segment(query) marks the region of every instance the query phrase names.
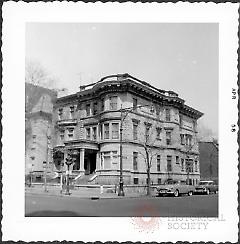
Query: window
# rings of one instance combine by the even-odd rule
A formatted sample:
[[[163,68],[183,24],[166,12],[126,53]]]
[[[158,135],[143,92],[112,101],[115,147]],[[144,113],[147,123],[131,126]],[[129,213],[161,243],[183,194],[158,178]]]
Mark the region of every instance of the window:
[[[105,102],[103,97],[101,100],[101,111],[104,111],[105,109]]]
[[[172,156],[167,156],[167,172],[171,172],[172,170]]]
[[[110,169],[111,167],[111,157],[110,152],[104,152],[103,155],[104,169]]]
[[[156,116],[158,116],[159,118],[160,114],[160,109],[159,105],[156,105]]]
[[[192,146],[192,135],[189,135],[189,146]]]
[[[110,99],[110,110],[117,110],[118,105],[117,107],[117,101],[118,97],[116,96],[111,96]]]
[[[138,170],[138,153],[137,152],[133,152],[133,170]]]
[[[179,164],[179,156],[176,156],[176,164]]]
[[[197,123],[194,119],[193,121],[193,129],[196,133]]]
[[[86,128],[86,139],[91,139],[91,133],[90,128]]]
[[[192,146],[192,135],[186,134],[185,137],[185,141],[186,139],[185,144],[188,146]]]
[[[99,127],[100,128],[99,132],[99,136],[102,140],[103,138],[103,125],[101,123]]]
[[[179,115],[179,124],[181,128],[183,125],[182,115]]]
[[[137,98],[133,98],[133,110],[136,111],[137,109],[137,105],[138,103]]]
[[[74,106],[70,106],[70,118],[74,118]]]
[[[191,159],[186,159],[186,168],[188,172],[192,173],[193,171],[193,160]]]
[[[116,151],[112,151],[112,162],[113,164],[117,164],[118,162],[118,152]]]
[[[166,121],[170,121],[171,120],[170,115],[170,109],[166,108],[165,110],[166,116]]]
[[[119,137],[119,124],[117,123],[112,123],[112,139],[118,139]]]
[[[68,138],[71,139],[73,138],[74,130],[73,128],[69,128],[68,131]]]
[[[94,102],[93,107],[93,115],[96,115],[98,112],[98,103],[96,102]]]
[[[150,123],[145,123],[145,132],[146,142],[149,138],[151,125]]]
[[[182,157],[181,162],[181,171],[184,171],[184,159]]]
[[[184,138],[184,134],[180,134],[181,144],[181,145],[185,145]]]
[[[109,123],[105,124],[104,125],[104,139],[109,139]]]
[[[63,108],[59,108],[58,113],[59,120],[63,119],[62,118],[63,112]]]
[[[157,155],[157,171],[160,172],[161,166],[160,167],[161,160],[161,156],[159,155]]]
[[[60,131],[60,135],[58,136],[60,136],[60,140],[63,141],[65,136],[64,135],[64,130],[62,131]]]
[[[139,178],[133,178],[133,183],[135,184],[139,184]]]
[[[167,145],[171,145],[171,131],[166,131],[166,143]]]
[[[138,124],[137,123],[133,123],[133,139],[136,140],[138,139]]]
[[[162,184],[161,183],[161,178],[158,178],[158,185]]]
[[[89,116],[90,116],[90,104],[86,104],[86,115]]]
[[[162,129],[158,127],[156,129],[157,133],[157,137],[155,137],[159,140],[161,140],[161,131]]]
[[[93,140],[96,140],[97,138],[97,127],[93,127],[92,130]]]
[[[199,161],[195,160],[195,172],[198,172],[198,162]]]
[[[36,143],[36,135],[32,135],[32,143]]]

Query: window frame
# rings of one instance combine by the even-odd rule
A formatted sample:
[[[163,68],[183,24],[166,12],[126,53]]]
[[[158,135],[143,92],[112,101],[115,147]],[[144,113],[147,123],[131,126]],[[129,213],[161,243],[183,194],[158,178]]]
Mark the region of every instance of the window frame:
[[[86,127],[86,138],[87,140],[91,140],[91,128],[90,127]]]
[[[88,103],[86,105],[86,116],[91,116],[91,105],[92,104]]]
[[[166,145],[172,145],[172,131],[168,130],[166,132]],[[170,135],[169,137],[167,136]]]
[[[157,155],[157,172],[161,172],[161,155]]]
[[[167,155],[167,172],[172,172],[172,156],[171,155]]]
[[[138,171],[138,152],[133,152],[133,169],[134,171]]]
[[[104,123],[104,139],[110,139],[110,123]],[[106,132],[108,132],[107,136],[108,134],[107,138],[106,136]],[[106,130],[106,128],[107,126],[108,130]]]
[[[112,128],[112,139],[119,139],[119,123],[117,122],[112,122],[111,126]],[[117,130],[114,130],[114,124],[115,125],[117,125],[117,128],[115,128]]]

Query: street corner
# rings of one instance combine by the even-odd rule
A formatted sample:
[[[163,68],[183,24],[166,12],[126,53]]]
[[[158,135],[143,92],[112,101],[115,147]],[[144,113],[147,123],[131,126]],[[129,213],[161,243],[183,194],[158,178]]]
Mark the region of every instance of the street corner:
[[[157,216],[158,216],[158,210],[150,203],[145,203],[143,204],[139,203],[141,204],[137,206],[135,210],[135,216],[137,217],[133,217],[131,218],[131,222],[135,229],[139,231],[139,232],[152,233],[158,231],[159,231],[160,225],[161,225],[161,221],[159,217],[154,217]]]

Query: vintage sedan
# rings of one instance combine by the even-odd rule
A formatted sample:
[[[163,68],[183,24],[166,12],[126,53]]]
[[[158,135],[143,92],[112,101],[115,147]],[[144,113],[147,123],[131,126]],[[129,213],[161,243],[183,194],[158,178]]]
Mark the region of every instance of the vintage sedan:
[[[192,195],[195,189],[194,186],[186,184],[186,181],[177,181],[171,180],[173,181],[168,181],[163,185],[161,185],[156,188],[158,193],[158,196],[169,195],[173,195],[171,196],[177,197],[181,194],[187,194],[190,196]]]
[[[194,195],[195,194],[204,194],[209,195],[211,193],[217,193],[218,191],[218,185],[213,182],[215,181],[200,181],[198,186],[195,187]]]

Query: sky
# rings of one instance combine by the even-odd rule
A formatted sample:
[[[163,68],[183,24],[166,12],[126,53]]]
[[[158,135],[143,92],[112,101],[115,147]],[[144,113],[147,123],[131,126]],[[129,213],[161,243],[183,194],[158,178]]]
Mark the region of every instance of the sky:
[[[156,87],[166,90],[172,90],[178,93],[180,97],[184,99],[186,104],[204,113],[199,123],[212,130],[217,137],[218,133],[218,24],[212,23],[130,23],[26,23],[26,61],[39,62],[57,81],[57,88],[66,87],[71,94],[79,91],[79,86],[95,82],[108,75],[127,73]]]

